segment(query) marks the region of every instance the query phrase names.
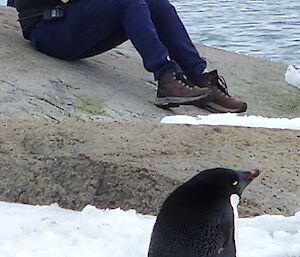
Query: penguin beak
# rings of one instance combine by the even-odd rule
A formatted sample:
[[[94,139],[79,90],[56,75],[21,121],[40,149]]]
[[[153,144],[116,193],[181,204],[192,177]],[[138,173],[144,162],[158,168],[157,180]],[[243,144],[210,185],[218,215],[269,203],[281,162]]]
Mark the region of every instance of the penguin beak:
[[[250,175],[251,179],[251,181],[255,179],[255,178],[259,176],[260,172],[260,170],[256,169],[253,170],[249,172],[252,174]]]
[[[237,193],[240,197],[246,187],[257,177],[259,176],[260,172],[258,169],[255,169],[249,172],[240,172],[239,175],[239,183],[237,187]]]

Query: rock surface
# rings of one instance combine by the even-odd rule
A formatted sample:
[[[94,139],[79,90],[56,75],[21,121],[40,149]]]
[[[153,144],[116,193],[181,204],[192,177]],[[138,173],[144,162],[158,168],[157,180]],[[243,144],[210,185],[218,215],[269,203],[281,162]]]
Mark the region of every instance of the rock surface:
[[[89,203],[102,208],[111,207],[133,208],[144,213],[156,213],[165,196],[177,186],[203,169],[221,166],[244,170],[259,168],[262,172],[261,176],[246,190],[241,208],[241,215],[252,215],[264,213],[291,214],[300,209],[299,195],[300,189],[299,151],[300,134],[293,131],[283,130],[212,127],[146,124],[138,123],[121,123],[69,122],[58,124],[23,122],[5,122],[0,128],[0,196],[2,200],[39,204],[58,202],[61,206],[74,209],[80,209]]]
[[[195,107],[183,107],[164,110],[157,108],[153,104],[156,88],[152,75],[144,70],[140,58],[132,46],[128,43],[104,54],[84,60],[73,62],[68,62],[52,58],[37,52],[23,39],[16,23],[16,14],[12,8],[0,7],[0,35],[1,39],[0,52],[1,59],[0,66],[0,83],[1,87],[0,98],[1,118],[22,119],[38,119],[52,121],[76,120],[125,121],[158,121],[164,115],[188,113],[194,115],[208,112]],[[300,112],[300,107],[299,103],[300,93],[298,89],[288,85],[284,80],[286,65],[277,64],[245,56],[200,46],[199,51],[208,59],[209,69],[217,68],[226,79],[231,93],[245,100],[249,106],[247,114],[278,117],[296,117]]]
[[[102,55],[76,62],[67,62],[49,57],[34,51],[26,41],[22,39],[14,10],[6,7],[0,7],[0,121],[0,200],[13,201],[35,204],[46,204],[57,202],[63,207],[78,209],[89,203],[102,208],[111,207],[134,208],[143,213],[156,213],[165,196],[178,185],[202,169],[220,166],[244,170],[259,168],[264,172],[246,191],[241,208],[242,215],[255,215],[265,213],[290,215],[300,210],[300,131],[240,128],[234,127],[195,127],[158,124],[164,115],[183,114],[195,115],[208,113],[195,107],[184,107],[168,110],[159,109],[153,105],[156,87],[151,74],[144,71],[139,57],[131,45],[127,43]],[[217,68],[226,79],[231,93],[249,102],[248,114],[278,117],[297,117],[300,113],[300,91],[286,84],[283,78],[287,66],[202,46],[198,46],[201,53],[207,57],[210,69]]]

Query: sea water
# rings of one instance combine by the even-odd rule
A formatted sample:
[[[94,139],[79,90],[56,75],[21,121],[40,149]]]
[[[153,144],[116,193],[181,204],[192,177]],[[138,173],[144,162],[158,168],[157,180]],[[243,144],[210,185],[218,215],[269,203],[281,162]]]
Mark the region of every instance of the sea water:
[[[194,42],[231,51],[270,59],[274,61],[290,64],[300,64],[300,0],[197,0],[170,0],[176,6],[177,10]],[[0,5],[6,4],[6,0],[0,0]]]
[[[171,0],[176,7],[179,14],[187,28],[194,42],[198,43],[202,43],[206,45],[245,54],[267,58],[276,61],[291,64],[300,64],[300,0],[196,0]]]

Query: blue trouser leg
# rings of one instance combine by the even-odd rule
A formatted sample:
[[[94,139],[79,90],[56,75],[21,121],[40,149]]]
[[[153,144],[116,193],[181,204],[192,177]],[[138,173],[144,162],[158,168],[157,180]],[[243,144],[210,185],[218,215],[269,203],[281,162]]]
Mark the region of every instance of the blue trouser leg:
[[[65,16],[61,19],[46,21],[42,20],[33,31],[30,36],[33,45],[40,51],[55,57],[68,60],[74,60],[89,57],[106,51],[129,39],[128,38],[120,21],[121,10],[125,7],[121,4],[127,1],[99,0],[78,0],[68,6],[65,12]]]
[[[188,76],[196,81],[206,68],[206,63],[205,59],[201,58],[197,50],[191,40],[173,5],[170,4],[169,0],[146,0],[150,8],[152,18],[160,39],[167,48],[169,52],[171,58],[177,62],[181,68]]]
[[[38,50],[54,57],[71,60],[84,58],[98,54],[108,50],[120,44],[130,38],[143,59],[144,65],[147,70],[154,73],[156,79],[167,69],[179,70],[179,66],[174,62],[168,60],[168,51],[161,41],[160,41],[150,15],[149,7],[144,0],[79,0],[70,5],[67,10],[63,19],[48,21],[42,21],[34,30],[31,35],[31,39],[33,44]]]
[[[132,42],[142,57],[146,69],[154,73],[156,79],[167,69],[179,70],[177,62],[185,72],[193,78],[197,78],[205,68],[205,61],[201,59],[190,39],[173,6],[166,0],[78,0],[68,7],[64,18],[53,21],[42,21],[34,30],[31,35],[31,40],[33,44],[38,50],[54,57],[71,60],[84,58],[104,52],[124,42],[129,38]],[[176,62],[167,60],[169,54]]]
[[[167,69],[179,70],[179,68],[174,61],[168,61],[168,65],[165,65],[169,55],[167,48],[163,44],[160,40],[159,36],[153,23],[150,10],[146,0],[129,0],[128,6],[124,12],[124,16],[122,17],[122,21],[125,31],[135,47],[143,58],[144,65],[147,70],[152,66],[159,67],[155,73],[155,78],[158,79],[161,74]]]
[[[14,6],[14,0],[7,0],[7,6],[15,7]]]

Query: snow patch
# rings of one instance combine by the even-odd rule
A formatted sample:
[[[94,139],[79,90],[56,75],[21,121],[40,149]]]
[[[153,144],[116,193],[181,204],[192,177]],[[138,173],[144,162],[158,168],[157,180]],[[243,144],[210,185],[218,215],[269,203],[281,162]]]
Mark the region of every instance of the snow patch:
[[[92,206],[88,206],[79,212],[59,208],[56,204],[49,206],[34,206],[0,202],[0,219],[1,223],[0,238],[0,257],[51,257],[55,256],[68,257],[146,257],[151,233],[155,220],[155,216],[146,216],[138,214],[134,211],[123,211],[119,209],[111,210],[99,210]],[[239,257],[300,257],[300,212],[291,217],[265,215],[252,218],[239,219],[238,241],[239,245]]]
[[[287,83],[291,85],[300,89],[300,66],[293,65],[289,65],[285,74],[285,79]]]
[[[227,113],[223,114],[212,114],[205,116],[197,115],[199,116],[195,117],[184,115],[167,116],[161,119],[161,123],[176,124],[204,125],[220,125],[231,126],[254,127],[268,128],[279,129],[285,129],[300,130],[300,118],[289,119],[287,118],[270,118],[259,116],[242,116],[232,113]]]

